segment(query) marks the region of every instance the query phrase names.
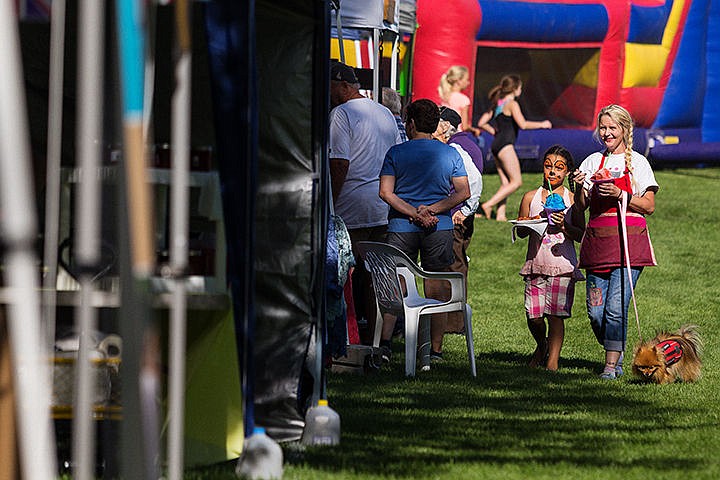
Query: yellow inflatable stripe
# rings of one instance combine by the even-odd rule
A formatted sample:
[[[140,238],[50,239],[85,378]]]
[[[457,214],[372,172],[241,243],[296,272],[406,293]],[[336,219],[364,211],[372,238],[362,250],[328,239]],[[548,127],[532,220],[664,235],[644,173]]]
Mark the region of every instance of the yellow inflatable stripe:
[[[665,29],[661,45],[669,49],[670,49],[678,31],[682,13],[687,0],[675,0]]]
[[[576,74],[573,80],[573,84],[579,85],[595,89],[597,86],[597,82],[599,71],[599,59],[600,53],[598,50]]]
[[[624,76],[622,84],[622,88],[639,87],[655,87],[658,83],[665,66],[669,52],[669,49],[661,45],[652,45],[628,43],[625,48],[625,65]]]
[[[653,87],[657,86],[668,59],[670,50],[678,32],[682,13],[687,0],[676,0],[673,4],[663,35],[661,45],[654,45],[627,43],[626,48],[624,75],[622,84],[622,88],[637,87]]]
[[[653,45],[626,43],[626,52],[624,74],[622,88],[641,86],[657,86],[667,61],[668,55],[679,29],[681,16],[687,0],[675,0],[666,25],[660,45]],[[592,88],[597,88],[597,83],[599,59],[599,51],[576,73],[572,83]]]

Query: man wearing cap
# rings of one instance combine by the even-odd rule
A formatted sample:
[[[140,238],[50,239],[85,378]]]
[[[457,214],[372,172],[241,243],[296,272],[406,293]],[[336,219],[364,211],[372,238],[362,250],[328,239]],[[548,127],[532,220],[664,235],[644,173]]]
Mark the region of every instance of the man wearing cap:
[[[355,246],[360,240],[385,241],[388,219],[388,205],[379,198],[379,174],[385,154],[390,147],[401,142],[393,114],[384,106],[362,95],[359,90],[360,85],[352,67],[339,62],[333,62],[331,66],[330,98],[333,109],[330,113],[329,149],[331,184],[335,213],[341,217],[348,228],[357,265],[352,273],[352,281],[357,317],[366,319],[368,328],[360,332],[363,343],[371,344],[375,326],[376,306],[371,277],[364,267]]]
[[[451,210],[454,238],[453,244],[454,262],[451,267],[452,271],[463,273],[467,281],[469,266],[467,252],[474,230],[474,216],[478,206],[483,187],[482,173],[483,169],[483,156],[482,151],[478,146],[472,133],[467,131],[458,131],[457,129],[461,122],[461,116],[451,108],[442,106],[440,110],[440,121],[434,137],[456,149],[461,156],[468,176],[471,197]],[[447,332],[460,333],[464,332],[464,320],[462,315],[457,312],[448,313]]]
[[[380,197],[390,205],[387,242],[397,247],[413,259],[418,259],[418,253],[424,270],[440,272],[448,271],[453,262],[453,226],[450,210],[471,196],[467,176],[462,159],[455,149],[433,139],[440,117],[438,106],[427,98],[413,101],[406,109],[406,128],[410,141],[394,146],[387,152],[380,174]],[[438,313],[431,316],[431,360],[442,360],[442,343],[446,327],[447,313]],[[450,296],[450,288],[446,281],[427,279],[424,284],[426,297],[445,300]],[[390,349],[391,334],[394,328],[393,318],[389,317],[383,323],[381,342],[381,350]]]

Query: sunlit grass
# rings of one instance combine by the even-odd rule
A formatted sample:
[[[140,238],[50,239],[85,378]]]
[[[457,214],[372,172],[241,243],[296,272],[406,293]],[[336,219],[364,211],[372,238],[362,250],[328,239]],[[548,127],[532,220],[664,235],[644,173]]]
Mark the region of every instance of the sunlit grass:
[[[534,346],[524,319],[522,278],[517,274],[525,257],[526,241],[511,244],[509,224],[477,219],[470,255],[469,301],[473,308],[478,378],[470,377],[463,336],[446,336],[446,361],[412,379],[404,378],[402,344],[398,343],[392,365],[369,376],[329,375],[329,403],[342,417],[342,441],[339,447],[303,449],[296,444],[285,445],[285,479],[447,478],[478,479],[639,479],[675,477],[698,479],[720,479],[720,406],[716,398],[720,383],[717,346],[720,339],[720,313],[717,282],[720,211],[720,169],[655,172],[660,185],[656,213],[647,220],[660,266],[644,270],[636,290],[643,337],[652,337],[657,329],[674,329],[687,321],[699,325],[706,342],[704,376],[699,383],[658,386],[638,384],[628,375],[615,382],[605,382],[596,377],[602,367],[603,351],[593,337],[586,317],[584,283],[578,284],[573,317],[566,322],[566,339],[558,374],[524,367]],[[186,479],[233,479],[233,462],[188,473]],[[632,312],[627,338],[630,349],[639,338]],[[540,183],[539,174],[524,175],[523,192]],[[521,191],[509,198],[508,217],[514,218],[520,197]],[[497,188],[497,175],[486,175],[486,197]]]

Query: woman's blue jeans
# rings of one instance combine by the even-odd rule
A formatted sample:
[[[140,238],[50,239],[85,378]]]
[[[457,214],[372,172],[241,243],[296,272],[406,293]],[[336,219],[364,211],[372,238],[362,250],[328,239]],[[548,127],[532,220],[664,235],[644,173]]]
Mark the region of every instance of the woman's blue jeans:
[[[628,320],[628,312],[632,293],[628,283],[628,277],[626,268],[615,268],[608,272],[601,273],[595,272],[586,272],[587,310],[592,329],[598,341],[606,351],[625,351]],[[631,268],[633,287],[635,286],[643,267]]]

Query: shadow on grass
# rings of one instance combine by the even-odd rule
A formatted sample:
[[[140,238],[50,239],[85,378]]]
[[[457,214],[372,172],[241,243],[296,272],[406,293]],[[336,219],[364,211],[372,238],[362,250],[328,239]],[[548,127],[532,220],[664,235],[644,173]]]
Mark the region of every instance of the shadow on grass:
[[[315,448],[304,450],[285,447],[287,464],[334,472],[345,470],[361,474],[419,478],[442,476],[464,462],[472,472],[473,464],[521,464],[566,465],[582,468],[654,469],[659,465],[673,464],[673,455],[660,449],[651,449],[641,458],[629,458],[623,454],[623,444],[651,432],[664,432],[672,429],[667,424],[667,409],[644,397],[636,385],[625,380],[609,382],[596,378],[598,364],[580,359],[565,359],[559,373],[526,368],[527,356],[503,350],[478,355],[478,378],[470,377],[466,357],[433,365],[432,370],[411,379],[404,378],[401,358],[395,358],[390,368],[370,376],[331,375],[329,379],[330,403],[342,418],[342,443],[333,449]],[[683,463],[685,471],[698,467],[690,460]],[[672,414],[698,414],[686,406],[684,412],[675,410]]]
[[[481,353],[476,355],[479,365],[492,366],[503,365],[503,368],[511,367],[515,368],[519,367],[528,370],[522,367],[530,361],[531,354],[521,354],[517,352],[499,352],[495,352]],[[594,372],[600,372],[603,365],[599,362],[593,362],[585,359],[575,358],[569,358],[563,355],[560,360],[561,370],[560,374],[570,369],[582,369]],[[544,373],[552,374],[550,371]]]

